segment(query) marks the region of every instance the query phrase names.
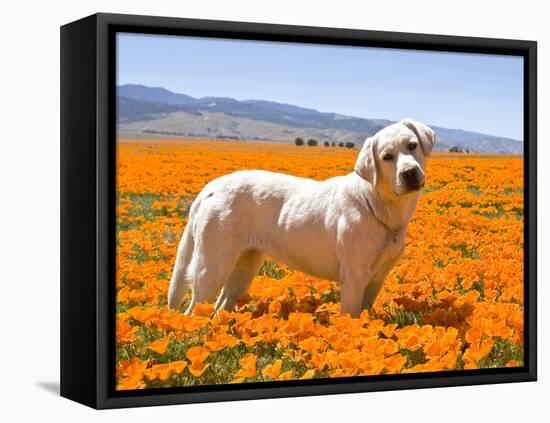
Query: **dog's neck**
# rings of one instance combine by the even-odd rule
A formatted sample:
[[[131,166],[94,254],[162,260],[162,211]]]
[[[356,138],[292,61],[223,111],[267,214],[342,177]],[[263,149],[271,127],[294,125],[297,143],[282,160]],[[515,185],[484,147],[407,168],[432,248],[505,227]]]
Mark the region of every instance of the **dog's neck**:
[[[417,203],[420,197],[420,191],[399,196],[386,196],[381,194],[368,182],[364,180],[357,175],[353,175],[361,181],[356,185],[359,190],[355,193],[361,203],[362,202],[369,211],[380,224],[385,227],[387,231],[396,235],[406,230],[409,222],[416,208]]]

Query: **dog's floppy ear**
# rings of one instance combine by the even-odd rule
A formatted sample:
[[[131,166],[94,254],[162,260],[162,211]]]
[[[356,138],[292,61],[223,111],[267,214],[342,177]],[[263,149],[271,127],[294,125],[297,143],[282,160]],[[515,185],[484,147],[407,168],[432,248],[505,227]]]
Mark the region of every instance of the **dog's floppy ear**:
[[[377,165],[375,156],[376,152],[376,148],[377,140],[375,136],[366,139],[360,152],[357,159],[354,170],[359,176],[372,184],[373,186],[376,185]]]
[[[433,130],[427,126],[419,122],[413,120],[409,118],[404,118],[401,122],[414,133],[417,137],[419,141],[420,145],[425,157],[429,157],[430,155],[436,140],[435,134]]]

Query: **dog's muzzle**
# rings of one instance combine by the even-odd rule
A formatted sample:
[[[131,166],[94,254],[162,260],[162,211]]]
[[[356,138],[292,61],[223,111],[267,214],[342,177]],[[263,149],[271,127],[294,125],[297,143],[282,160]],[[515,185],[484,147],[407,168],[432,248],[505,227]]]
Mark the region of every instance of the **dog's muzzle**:
[[[424,179],[422,173],[419,168],[415,167],[411,167],[400,172],[400,177],[402,181],[406,187],[408,191],[415,191],[421,189],[424,185]]]

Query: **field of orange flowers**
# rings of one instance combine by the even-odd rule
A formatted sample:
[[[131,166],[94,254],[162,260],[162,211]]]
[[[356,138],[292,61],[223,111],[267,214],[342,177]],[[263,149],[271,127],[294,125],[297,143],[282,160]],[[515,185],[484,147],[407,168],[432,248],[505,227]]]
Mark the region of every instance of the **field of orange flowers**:
[[[339,314],[339,284],[311,277],[266,259],[248,293],[239,300],[235,311],[215,313],[212,304],[198,304],[193,316],[185,316],[179,311],[169,310],[166,304],[168,285],[178,243],[186,223],[189,206],[202,187],[213,178],[241,169],[266,169],[320,180],[352,171],[357,149],[305,147],[277,144],[212,141],[169,141],[119,141],[117,150],[116,379],[119,390],[182,386],[470,369],[523,365],[523,161],[521,157],[450,154],[435,153],[428,165],[427,184],[408,231],[405,255],[389,276],[373,308],[355,319]]]

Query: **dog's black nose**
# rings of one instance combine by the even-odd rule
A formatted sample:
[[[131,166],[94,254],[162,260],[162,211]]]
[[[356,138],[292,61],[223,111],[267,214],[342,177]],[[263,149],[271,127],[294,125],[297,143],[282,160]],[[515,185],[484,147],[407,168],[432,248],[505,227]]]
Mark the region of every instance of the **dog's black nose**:
[[[417,167],[411,167],[401,172],[401,178],[406,187],[410,190],[416,190],[420,189],[423,185],[423,178],[420,171]]]
[[[415,181],[418,175],[418,170],[416,167],[412,167],[402,171],[402,177],[407,181]]]

